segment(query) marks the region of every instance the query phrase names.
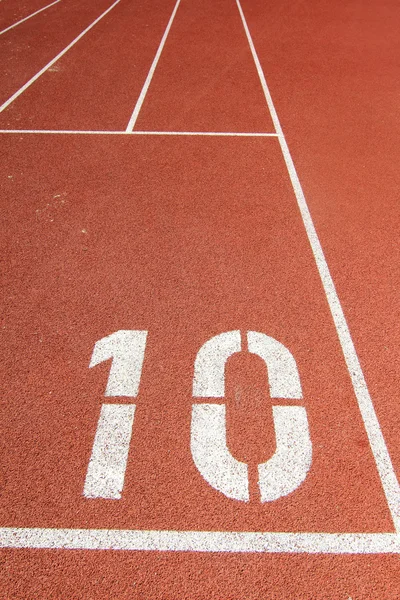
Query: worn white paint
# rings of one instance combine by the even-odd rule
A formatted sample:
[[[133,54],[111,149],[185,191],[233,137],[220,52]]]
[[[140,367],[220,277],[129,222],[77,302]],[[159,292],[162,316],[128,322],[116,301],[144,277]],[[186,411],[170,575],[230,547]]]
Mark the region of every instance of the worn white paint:
[[[248,466],[235,459],[228,449],[226,439],[226,405],[210,404],[194,404],[192,408],[191,439],[191,450],[194,461],[200,473],[209,484],[229,498],[244,501],[249,501]],[[300,406],[273,406],[273,415],[276,437],[276,451],[269,461],[258,466],[261,502],[273,501],[294,491],[304,480],[311,466],[312,446],[309,433],[306,409]],[[231,331],[214,336],[202,345],[196,357],[194,372],[193,393],[194,397],[223,397],[225,392],[225,366],[229,357],[241,350],[241,338],[240,331]],[[285,346],[273,338],[262,333],[251,331],[247,333],[248,351],[264,359],[268,372],[270,395],[274,398],[302,399],[302,393],[299,375],[294,357]]]
[[[121,396],[136,397],[138,393],[143,363],[147,337],[147,331],[141,330],[120,330],[108,336],[107,336],[96,342],[89,366],[91,368],[107,360],[112,359],[110,371],[105,393],[105,396]]]
[[[283,344],[271,337],[263,333],[249,331],[247,334],[248,346],[249,352],[257,355],[264,360],[267,367],[270,392],[272,398],[302,399],[302,389],[295,359],[291,353]]]
[[[229,357],[236,353],[241,351],[241,338],[240,331],[231,331],[216,335],[203,344],[196,357],[194,368],[193,393],[193,397],[223,397],[225,393],[225,366]]]
[[[276,439],[276,450],[273,456],[265,463],[258,465],[259,485],[262,502],[270,502],[287,495],[297,489],[305,479],[310,468],[312,460],[312,446],[310,438],[306,410],[303,406],[273,406],[273,417]]]
[[[88,498],[120,499],[123,488],[135,411],[135,404],[103,404],[101,410],[84,486],[83,495]]]
[[[235,459],[228,449],[226,439],[226,409],[224,405],[202,403],[192,405],[191,435],[191,450],[194,462],[199,471],[206,481],[215,489],[221,492],[229,498],[242,501],[249,502],[248,468],[246,464]]]

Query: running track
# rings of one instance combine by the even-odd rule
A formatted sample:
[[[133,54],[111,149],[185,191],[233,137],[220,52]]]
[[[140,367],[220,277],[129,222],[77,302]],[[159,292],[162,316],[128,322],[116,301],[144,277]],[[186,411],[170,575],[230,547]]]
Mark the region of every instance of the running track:
[[[399,599],[400,460],[398,391],[400,380],[398,201],[399,177],[398,54],[399,6],[391,1],[303,2],[244,0],[117,1],[63,0],[53,3],[2,0],[0,17],[0,103],[2,235],[2,363],[0,544],[1,549],[0,598],[321,599]],[[278,461],[284,442],[277,437],[291,423],[284,461]]]

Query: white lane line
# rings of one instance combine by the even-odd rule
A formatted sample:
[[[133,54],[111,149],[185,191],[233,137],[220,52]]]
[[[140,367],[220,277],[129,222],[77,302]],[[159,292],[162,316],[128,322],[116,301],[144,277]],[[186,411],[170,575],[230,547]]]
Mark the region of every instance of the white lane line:
[[[14,28],[38,14],[43,11],[47,9],[61,1],[62,0],[55,0],[55,1],[48,5],[38,10],[24,18],[15,23],[1,31],[0,30],[0,35],[1,35]]]
[[[238,137],[275,137],[279,136],[275,133],[265,132],[209,132],[171,131],[137,131],[126,132],[127,134],[140,135],[156,135],[189,136],[205,136]]]
[[[207,132],[155,131],[139,131],[137,130],[128,132],[126,131],[102,131],[98,130],[93,131],[87,130],[16,130],[0,129],[0,134],[59,134],[66,135],[70,134],[75,135],[133,135],[164,136],[214,136],[237,137],[278,137],[278,134],[274,133],[267,133],[257,132],[253,133],[249,132]]]
[[[344,554],[400,554],[400,534],[360,533],[349,534],[309,533],[279,533],[186,531],[146,530],[69,529],[15,528],[0,528],[0,547],[7,548],[106,550],[145,551],[170,551],[258,553],[277,553]]]
[[[400,533],[400,488],[372,401],[351,336],[348,325],[329,270],[298,176],[276,112],[268,86],[239,0],[236,0],[239,11],[268,106],[278,137],[282,152],[297,201],[298,205],[327,299],[357,400],[389,508],[396,531]]]
[[[84,486],[83,495],[88,498],[120,499],[123,488],[135,411],[136,406],[132,404],[103,404],[101,410]]]
[[[117,0],[105,11],[82,32],[65,48],[54,58],[44,67],[25,84],[15,93],[7,100],[0,106],[0,113],[3,111],[17,98],[28,88],[45,72],[65,54],[89,31],[121,1]]]
[[[1,35],[14,28],[43,11],[47,9],[61,1],[62,0],[55,0],[55,1],[48,5],[40,9],[24,18],[10,26],[0,32],[0,36]]]
[[[152,64],[136,104],[133,112],[126,129],[127,132],[131,132],[134,127],[143,103],[156,68],[163,49],[175,16],[181,0],[177,0],[177,1],[169,21]]]

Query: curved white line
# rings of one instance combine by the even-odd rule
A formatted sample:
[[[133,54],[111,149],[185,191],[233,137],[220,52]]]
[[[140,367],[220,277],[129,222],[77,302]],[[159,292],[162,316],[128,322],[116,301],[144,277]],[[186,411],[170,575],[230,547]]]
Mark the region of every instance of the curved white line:
[[[241,338],[240,331],[229,331],[213,337],[203,344],[196,357],[194,369],[193,390],[194,397],[223,397],[225,393],[225,380],[224,375],[226,362],[231,355],[241,351]]]
[[[271,398],[302,399],[302,390],[296,362],[293,356],[286,346],[269,336],[260,332],[249,331],[247,334],[249,352],[254,353],[264,360],[267,367],[270,392]]]
[[[297,489],[305,479],[311,466],[312,458],[312,446],[310,438],[306,410],[303,406],[273,406],[273,412],[276,440],[276,451],[270,460],[258,466],[260,494],[262,502],[274,501],[281,497],[285,496]]]
[[[229,498],[249,502],[248,466],[234,458],[227,447],[226,438],[226,412],[225,405],[203,404],[192,405],[191,442],[191,450],[194,462],[197,468],[206,481],[215,489],[221,492]]]

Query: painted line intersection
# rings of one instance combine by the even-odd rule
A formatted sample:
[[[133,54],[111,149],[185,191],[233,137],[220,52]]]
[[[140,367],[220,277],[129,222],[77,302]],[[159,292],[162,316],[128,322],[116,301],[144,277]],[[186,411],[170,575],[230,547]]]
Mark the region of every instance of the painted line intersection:
[[[191,530],[136,529],[91,527],[87,529],[71,528],[4,527],[0,531],[0,543],[1,547],[157,550],[214,552],[365,553],[398,553],[400,549],[399,533],[340,533],[227,531]],[[238,6],[277,134],[233,134],[239,137],[276,136],[296,199],[333,320],[362,418],[395,528],[399,531],[400,511],[399,488],[345,318],[286,142],[239,3]],[[197,400],[192,407],[211,406],[223,406],[220,400],[211,404],[210,399],[224,397],[225,390],[210,393],[212,382],[205,392],[194,392],[193,397],[207,399],[207,403]],[[178,136],[229,136],[229,133],[195,132],[132,132],[126,134],[134,134]],[[207,323],[208,334],[202,337],[202,347],[212,339],[239,331]],[[125,436],[124,472],[132,427],[136,427],[136,408],[128,409],[135,404],[114,404],[125,407],[125,418],[128,410],[130,431]],[[95,484],[90,483],[87,498],[106,498]],[[204,475],[209,467],[205,466],[198,469],[211,486],[221,491],[223,485]],[[271,398],[302,399],[302,394],[284,395],[270,393]],[[119,392],[115,393],[105,393],[106,396],[136,397],[137,393],[128,394]],[[151,324],[146,323],[142,314],[140,328],[149,327],[149,344],[152,334]],[[207,207],[216,216],[218,208],[211,201]],[[108,324],[103,334],[107,337],[113,332],[112,325]],[[217,244],[209,230],[204,232],[211,238],[214,253]],[[139,331],[132,328],[140,326],[133,320],[131,329],[123,329],[113,331]],[[223,438],[215,452],[216,457],[226,442]],[[64,133],[111,133],[125,134],[125,132],[68,132]],[[189,224],[183,213],[180,217],[185,227]],[[215,353],[223,351],[219,339]],[[229,355],[242,351],[232,342],[235,349]],[[193,358],[196,352],[191,346],[189,355]],[[232,467],[232,471],[238,470],[237,460]],[[205,465],[210,458],[208,453],[203,460]],[[152,249],[152,256],[159,259],[157,253]],[[277,341],[276,333],[268,338]],[[251,350],[249,337],[249,353],[258,354]],[[258,332],[248,328],[248,334]],[[238,482],[243,481],[243,476],[238,475]],[[232,336],[226,341],[227,345],[233,340]],[[270,364],[266,361],[270,378]],[[197,331],[197,342],[202,336]],[[149,210],[144,201],[143,210]],[[92,337],[93,343],[101,337]],[[163,184],[161,178],[158,182],[161,188]],[[119,177],[122,181],[125,176],[121,173]],[[231,314],[228,321],[234,321]],[[197,317],[201,314],[197,307]],[[160,232],[163,226],[158,223]],[[97,221],[92,217],[93,225]]]
[[[44,528],[6,527],[1,530],[2,546],[7,547],[17,547],[100,548],[162,550],[188,550],[210,552],[216,551],[233,552],[290,552],[351,553],[376,553],[380,552],[395,553],[399,551],[397,534],[372,533],[323,533],[303,532],[295,533],[242,531],[202,531],[199,523],[199,530],[191,529],[187,531],[182,529],[166,530],[157,528],[126,530],[126,527],[119,528],[106,528],[91,527],[85,530],[76,527]],[[109,398],[104,406],[121,406],[127,408],[133,404],[120,404],[122,397],[126,403],[128,398],[138,396],[137,419],[143,409],[140,405],[140,394],[145,392],[146,386],[141,391],[138,379],[130,392],[128,388],[117,388],[123,380],[126,387],[128,379],[124,376],[115,380],[115,390],[109,382],[101,393]],[[292,403],[298,404],[303,394],[299,381],[290,389],[286,380],[278,381],[270,393],[271,397],[293,398]],[[212,381],[205,384],[198,383],[192,393],[200,399],[193,406],[201,407],[202,396],[209,405],[212,396],[216,399],[223,397],[225,391],[211,386],[215,385]],[[98,363],[110,356],[103,352],[95,359],[93,354],[91,364],[94,378]],[[233,351],[240,351],[240,337],[233,341],[232,332],[223,344],[230,343]],[[152,366],[143,355],[137,364],[147,370],[147,379]],[[206,359],[199,359],[198,365],[203,364],[205,376],[210,372]],[[249,343],[248,349],[254,354],[256,347],[252,347],[249,338],[242,337],[243,343]],[[151,353],[153,331],[149,328],[148,339],[149,352]],[[133,445],[139,434],[134,428]],[[269,364],[270,379],[274,372]],[[300,368],[300,375],[303,380],[304,369]],[[218,173],[214,172],[214,179],[218,180]],[[194,356],[197,352],[192,350],[189,355]],[[102,502],[100,493],[96,502]],[[223,406],[218,399],[216,406]],[[215,357],[215,349],[209,356]],[[177,143],[170,138],[172,146]],[[270,354],[276,356],[276,349]],[[113,395],[117,404],[113,404]],[[302,381],[307,390],[307,383]],[[286,386],[283,390],[279,385]],[[218,339],[218,334],[212,338]],[[197,374],[198,382],[201,376]],[[312,431],[311,436],[312,441],[314,436]],[[34,145],[33,140],[28,143]],[[310,425],[313,430],[312,419]],[[127,347],[124,341],[125,352]]]

